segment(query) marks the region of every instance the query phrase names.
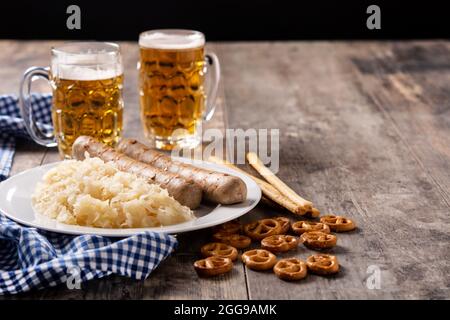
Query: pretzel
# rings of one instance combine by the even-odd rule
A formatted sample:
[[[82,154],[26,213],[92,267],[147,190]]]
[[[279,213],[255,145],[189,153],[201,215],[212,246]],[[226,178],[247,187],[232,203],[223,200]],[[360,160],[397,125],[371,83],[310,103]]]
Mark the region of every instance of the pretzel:
[[[242,255],[242,260],[248,268],[259,271],[271,269],[276,263],[276,256],[270,252],[266,250],[262,249],[254,249],[244,252]]]
[[[244,231],[251,239],[256,240],[261,240],[266,237],[272,235],[279,234],[281,230],[281,223],[274,219],[263,219],[244,225]]]
[[[285,234],[289,231],[290,227],[290,220],[288,218],[279,216],[281,217],[275,217],[274,219],[278,221],[280,223],[280,227],[281,229],[280,234]]]
[[[295,237],[290,235],[275,235],[264,238],[261,242],[261,244],[262,248],[272,252],[284,252],[288,251],[297,247],[299,242],[298,238]]]
[[[310,232],[306,232],[301,235],[300,240],[304,245],[312,249],[323,249],[330,248],[335,246],[337,242],[337,238],[335,235],[329,234],[324,233],[319,231],[312,231]]]
[[[292,230],[296,233],[300,235],[306,232],[315,231],[320,231],[324,233],[330,233],[330,228],[325,224],[320,222],[306,221],[298,221],[292,224]]]
[[[355,223],[352,220],[342,216],[328,215],[324,216],[320,219],[320,223],[321,222],[328,225],[332,231],[339,232],[344,232],[354,230],[356,227]]]
[[[339,265],[338,261],[336,257],[332,255],[322,254],[317,254],[308,257],[306,263],[309,270],[314,273],[321,275],[325,275],[334,274],[339,271]]]
[[[233,266],[233,262],[228,258],[220,257],[216,256],[212,256],[207,258],[195,261],[194,267],[198,275],[204,277],[208,277],[215,276],[229,272]]]
[[[237,249],[233,247],[224,243],[214,242],[213,243],[209,243],[205,245],[201,248],[201,252],[204,257],[216,256],[228,258],[234,261],[237,259],[238,254]]]
[[[281,279],[291,281],[299,280],[305,278],[307,274],[307,267],[306,263],[296,258],[289,258],[287,259],[283,259],[277,262],[273,269],[275,274]]]
[[[242,225],[237,220],[233,220],[222,224],[215,227],[214,228],[213,230],[217,232],[222,232],[232,234],[238,233],[241,231]]]
[[[243,235],[235,234],[231,234],[224,232],[218,232],[213,235],[213,239],[218,242],[224,243],[238,249],[243,249],[248,247],[251,243],[251,239],[248,237]]]

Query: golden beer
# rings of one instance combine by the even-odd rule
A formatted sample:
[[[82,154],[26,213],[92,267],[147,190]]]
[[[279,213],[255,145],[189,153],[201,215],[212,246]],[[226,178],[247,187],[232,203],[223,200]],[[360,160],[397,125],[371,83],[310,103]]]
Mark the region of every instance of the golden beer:
[[[119,45],[113,43],[97,42],[69,42],[53,48],[51,52],[51,62],[50,67],[33,67],[25,71],[20,90],[21,112],[25,127],[33,140],[42,145],[49,147],[58,146],[59,152],[62,158],[71,158],[71,150],[73,142],[81,135],[91,136],[113,147],[118,141],[122,132],[123,104],[122,96],[123,80],[123,69]],[[53,134],[43,131],[33,116],[30,98],[31,85],[35,78],[43,78],[49,81],[53,91],[52,110]]]
[[[207,96],[205,88],[205,77],[206,67],[204,46],[205,42],[203,34],[195,31],[183,30],[155,30],[142,33],[140,37],[139,89],[140,93],[141,119],[147,138],[155,140],[156,148],[170,150],[182,140],[196,135],[205,110],[205,103]]]
[[[94,137],[103,142],[110,145],[115,145],[118,141],[120,137],[122,128],[123,104],[121,92],[123,85],[123,76],[120,75],[112,78],[93,80],[81,80],[59,79],[57,78],[52,81],[53,85],[53,100],[52,117],[56,139],[57,139],[60,152],[63,157],[70,156],[72,144],[79,135],[86,135]]]
[[[144,129],[153,135],[164,137],[170,137],[174,130],[180,128],[185,129],[193,135],[197,122],[203,113],[205,94],[203,88],[203,69],[204,65],[203,54],[203,47],[190,50],[171,50],[140,48],[141,57],[140,80],[141,85],[140,90],[141,114],[143,121]]]

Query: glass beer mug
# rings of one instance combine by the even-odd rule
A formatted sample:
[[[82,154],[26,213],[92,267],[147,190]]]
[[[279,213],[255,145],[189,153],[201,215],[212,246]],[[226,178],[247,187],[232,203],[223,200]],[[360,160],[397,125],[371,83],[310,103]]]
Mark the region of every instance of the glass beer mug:
[[[50,147],[57,145],[62,158],[70,158],[72,144],[79,135],[89,135],[109,145],[114,146],[121,136],[123,118],[123,101],[122,97],[123,77],[123,70],[119,45],[112,43],[88,42],[73,42],[52,48],[51,53],[51,68],[39,67],[32,67],[25,72],[20,89],[20,107],[26,128],[31,137],[39,144]],[[31,83],[37,78],[43,78],[49,81],[53,90],[52,105],[52,111],[53,133],[45,133],[36,122],[31,109],[30,98]]]
[[[201,32],[189,30],[166,29],[148,31],[141,33],[139,38],[140,54],[140,60],[138,64],[141,117],[145,135],[159,149],[170,150],[177,146],[183,148],[193,148],[201,142],[201,132],[200,128],[203,120],[209,121],[214,112],[218,86],[220,78],[220,68],[217,56],[212,53],[205,54],[205,37]]]

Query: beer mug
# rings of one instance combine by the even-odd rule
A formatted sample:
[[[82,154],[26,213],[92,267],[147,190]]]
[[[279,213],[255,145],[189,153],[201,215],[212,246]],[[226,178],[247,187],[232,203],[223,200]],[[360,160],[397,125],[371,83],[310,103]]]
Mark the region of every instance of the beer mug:
[[[208,121],[214,113],[216,96],[220,78],[220,68],[217,56],[209,52],[205,54],[205,37],[201,32],[188,30],[166,29],[148,31],[141,33],[139,38],[140,54],[140,60],[138,64],[141,117],[145,135],[158,149],[171,150],[176,146],[183,148],[193,148],[201,142],[201,125],[203,120]]]
[[[51,48],[51,67],[33,67],[25,71],[20,90],[20,107],[25,126],[31,137],[39,144],[50,147],[57,145],[62,158],[71,158],[71,146],[79,135],[89,135],[109,145],[114,146],[120,138],[122,129],[123,105],[122,93],[123,81],[123,70],[119,45],[112,43],[88,42],[74,42]],[[53,133],[45,133],[36,122],[31,109],[30,97],[31,83],[38,78],[44,78],[50,82],[53,94],[52,101],[52,111]]]

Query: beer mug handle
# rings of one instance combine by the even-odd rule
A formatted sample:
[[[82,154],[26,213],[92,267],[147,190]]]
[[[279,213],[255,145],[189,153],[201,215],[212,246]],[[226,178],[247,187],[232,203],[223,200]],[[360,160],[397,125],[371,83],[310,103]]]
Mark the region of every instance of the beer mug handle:
[[[214,113],[216,106],[216,102],[218,91],[220,79],[220,65],[218,57],[214,53],[210,52],[205,55],[205,59],[207,64],[207,74],[211,70],[212,72],[210,81],[212,82],[208,86],[206,94],[207,99],[206,104],[206,108],[203,119],[208,122],[212,117]]]
[[[43,67],[32,67],[25,71],[20,87],[20,99],[19,106],[21,115],[24,122],[25,127],[28,133],[35,142],[41,145],[48,147],[53,147],[57,145],[55,138],[53,134],[48,134],[42,131],[36,123],[33,113],[30,96],[32,83],[39,78],[43,78],[49,81],[49,68]]]

